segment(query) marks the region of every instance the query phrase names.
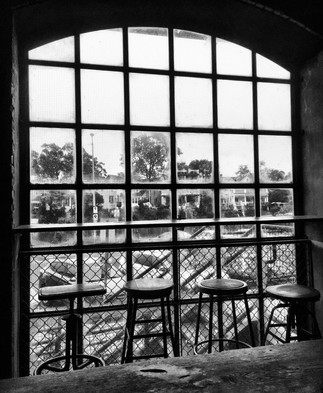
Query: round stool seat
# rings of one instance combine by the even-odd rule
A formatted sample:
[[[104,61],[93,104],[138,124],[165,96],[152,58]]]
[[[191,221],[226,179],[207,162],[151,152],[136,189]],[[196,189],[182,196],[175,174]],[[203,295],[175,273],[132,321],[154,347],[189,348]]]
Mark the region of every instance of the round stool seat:
[[[247,292],[248,288],[248,284],[240,280],[232,279],[209,279],[201,281],[198,285],[200,292],[208,294],[217,295],[221,295],[225,296],[226,295],[230,296]]]
[[[135,298],[142,299],[152,299],[165,297],[170,295],[173,289],[174,285],[172,281],[164,279],[158,278],[146,278],[142,279],[135,279],[127,282],[124,286],[124,288],[129,295]]]
[[[294,301],[317,301],[320,297],[320,293],[318,290],[303,285],[295,284],[280,284],[282,285],[269,286],[266,290],[267,293],[281,300]]]

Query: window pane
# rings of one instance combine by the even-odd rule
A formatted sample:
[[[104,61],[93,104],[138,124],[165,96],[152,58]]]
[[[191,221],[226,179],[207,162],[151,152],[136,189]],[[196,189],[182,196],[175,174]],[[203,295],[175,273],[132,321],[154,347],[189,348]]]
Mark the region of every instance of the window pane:
[[[116,228],[118,229],[90,230],[86,230],[82,231],[82,241],[84,245],[101,244],[120,244],[125,243],[126,239],[126,230],[123,228]]]
[[[89,190],[83,190],[83,222],[87,223],[108,222],[118,222],[126,220],[125,211],[125,191],[118,189],[93,189]]]
[[[76,192],[73,190],[33,190],[30,194],[30,222],[36,224],[59,224],[72,223],[76,222]]]
[[[169,76],[138,74],[132,73],[129,75],[130,81],[130,120],[132,125],[168,126],[170,122],[169,95]]]
[[[212,92],[212,79],[182,77],[175,77],[175,109],[176,127],[205,127],[209,128],[213,126]]]
[[[37,121],[70,122],[75,122],[75,83],[74,70],[66,68],[29,65],[29,81],[30,121]]]
[[[257,75],[258,77],[279,78],[286,79],[290,79],[290,72],[289,72],[285,69],[272,61],[258,54],[256,54],[257,68]]]
[[[290,183],[292,180],[292,156],[291,137],[287,136],[259,136],[259,154],[260,182],[265,183],[277,183],[284,182]]]
[[[158,220],[162,220],[171,219],[171,194],[170,190],[160,189],[137,189],[132,191],[132,221]]]
[[[261,224],[261,236],[264,237],[288,237],[295,236],[295,224],[293,223],[268,223],[264,224]]]
[[[292,215],[294,214],[293,193],[293,189],[283,188],[275,188],[269,189],[265,188],[260,190],[261,208],[261,216],[279,216]]]
[[[128,32],[129,42],[129,67],[139,67],[153,69],[169,69],[168,33],[168,29],[162,28],[135,27],[133,28],[129,28]]]
[[[214,240],[216,237],[215,227],[213,226],[208,226],[202,225],[204,226],[181,226],[181,229],[177,229],[177,236],[178,240],[182,241],[201,240]]]
[[[75,131],[71,129],[43,128],[30,128],[30,179],[31,183],[49,183],[53,184],[62,183],[75,183]]]
[[[74,36],[68,37],[60,40],[54,41],[31,50],[28,53],[28,59],[40,60],[59,61],[74,62]]]
[[[245,183],[250,183],[254,182],[254,161],[253,140],[253,136],[249,135],[219,134],[219,179],[221,183],[230,183],[234,182]]]
[[[182,183],[208,183],[213,182],[213,134],[191,133],[176,133],[177,182]]]
[[[117,72],[90,70],[81,70],[81,99],[82,121],[86,123],[124,124],[124,101],[123,78],[123,73]]]
[[[149,132],[133,131],[131,134],[131,152],[132,174],[132,182],[137,183],[170,183],[170,136],[168,133],[156,132]]]
[[[255,225],[247,224],[242,224],[238,225],[226,225],[220,226],[220,229],[221,239],[226,239],[245,238],[255,238],[256,236],[256,227]]]
[[[252,82],[236,81],[218,80],[218,127],[221,128],[244,129],[253,129],[253,116],[252,93]]]
[[[220,74],[230,75],[251,76],[252,72],[251,51],[241,46],[225,40],[217,38],[216,41],[216,51],[217,73]]]
[[[83,179],[84,183],[125,183],[125,172],[124,163],[125,159],[124,154],[125,149],[124,144],[124,131],[106,130],[83,130],[82,139]]]
[[[220,217],[223,218],[255,217],[255,189],[240,189],[224,189],[220,190]]]
[[[210,218],[214,218],[214,194],[213,190],[205,189],[181,189],[177,191],[177,215],[178,219],[195,219]]]
[[[138,242],[136,243],[145,242],[167,242],[172,241],[172,232],[171,227],[150,227],[142,228],[143,227],[139,228],[132,229],[132,238],[133,242]]]
[[[207,35],[197,33],[183,30],[174,30],[174,62],[175,70],[180,71],[189,71],[210,73],[212,71],[211,50],[211,37]]]
[[[82,63],[107,65],[122,66],[123,64],[123,42],[122,29],[109,29],[107,30],[102,30],[86,33],[80,35],[80,58]]]
[[[288,84],[258,83],[258,127],[262,130],[274,130],[291,131],[291,108],[290,85]]]
[[[30,234],[30,246],[33,248],[42,248],[61,247],[76,246],[77,240],[76,231],[48,231],[44,232],[34,232]]]

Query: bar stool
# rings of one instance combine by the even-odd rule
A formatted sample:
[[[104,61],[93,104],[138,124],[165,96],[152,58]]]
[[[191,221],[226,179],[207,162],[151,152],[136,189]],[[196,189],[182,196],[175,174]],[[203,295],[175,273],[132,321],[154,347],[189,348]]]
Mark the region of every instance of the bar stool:
[[[172,292],[174,286],[172,282],[168,280],[159,278],[146,278],[142,279],[135,279],[127,282],[124,286],[124,288],[128,295],[127,317],[121,363],[127,363],[131,362],[135,359],[144,359],[160,357],[168,358],[167,345],[167,337],[170,337],[174,354],[174,355],[178,357],[175,342],[172,326],[169,298]],[[153,337],[162,337],[163,345],[163,353],[146,355],[134,356],[133,353],[133,343],[135,339],[151,338]],[[136,319],[136,317],[138,306],[138,300],[146,300],[148,299],[160,299],[161,303],[161,316],[154,319]],[[147,325],[156,323],[162,324],[162,333],[153,333],[135,334],[135,324]],[[168,322],[168,330],[166,325],[165,300],[166,298],[166,303]]]
[[[62,372],[70,370],[71,363],[73,370],[82,369],[93,363],[96,367],[105,366],[104,361],[96,356],[83,354],[78,354],[77,350],[78,326],[81,316],[74,312],[74,304],[75,298],[89,296],[102,295],[106,293],[106,289],[97,283],[84,283],[82,284],[77,284],[56,286],[44,287],[40,288],[39,293],[39,300],[47,300],[68,299],[70,303],[69,312],[68,314],[63,316],[62,319],[66,321],[66,342],[65,355],[52,358],[43,363],[35,369],[35,374],[37,375],[41,374],[43,370],[47,370],[55,372]],[[65,361],[65,365],[62,367],[57,367],[54,363]],[[85,360],[83,363],[79,362]]]
[[[283,343],[288,343],[292,340],[297,340],[301,339],[301,331],[307,335],[308,337],[313,339],[318,338],[322,338],[321,334],[315,314],[306,307],[306,302],[314,302],[320,300],[320,292],[313,288],[298,284],[282,284],[278,285],[267,287],[266,292],[270,297],[283,301],[272,309],[262,343],[262,345],[265,345],[266,339],[269,333],[279,341]],[[297,320],[299,319],[300,311],[305,312],[311,317],[314,324],[313,332],[309,332],[304,329],[299,327],[298,332],[296,336],[291,336],[291,329],[297,327]],[[287,317],[286,322],[280,323],[273,323],[273,319],[275,311],[280,308],[287,308]],[[278,336],[269,329],[273,327],[286,327],[286,336],[285,340]]]
[[[235,343],[236,348],[243,347],[252,347],[248,344],[239,340],[238,332],[236,311],[235,304],[236,296],[241,295],[243,296],[250,334],[251,344],[255,347],[255,341],[252,326],[249,307],[246,294],[248,290],[248,285],[244,281],[233,279],[208,279],[198,283],[199,294],[199,298],[197,319],[194,348],[194,353],[198,355],[198,347],[206,343],[208,344],[208,353],[212,353],[212,342],[219,342],[219,351],[223,351],[223,342]],[[223,326],[222,303],[225,298],[231,299],[233,318],[233,325],[235,336],[234,340],[223,338]],[[201,311],[203,294],[209,295],[209,317],[208,340],[199,342],[199,331],[201,315]],[[213,314],[214,296],[217,296],[218,310],[218,318],[219,334],[218,338],[213,339]]]

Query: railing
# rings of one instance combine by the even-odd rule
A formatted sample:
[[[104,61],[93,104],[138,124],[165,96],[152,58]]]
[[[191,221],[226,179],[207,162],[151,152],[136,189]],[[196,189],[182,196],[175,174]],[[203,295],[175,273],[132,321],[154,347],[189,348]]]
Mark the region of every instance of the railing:
[[[87,225],[35,226],[21,227],[17,229],[21,243],[19,255],[20,281],[20,322],[21,326],[20,359],[21,374],[31,374],[40,363],[50,357],[58,356],[64,352],[65,326],[61,318],[66,312],[68,305],[64,300],[47,303],[38,301],[38,291],[41,286],[66,284],[74,282],[101,281],[107,288],[107,295],[78,300],[76,305],[77,311],[83,318],[79,344],[84,352],[102,357],[108,365],[120,362],[126,314],[126,295],[122,287],[127,279],[145,277],[163,277],[173,280],[175,285],[171,301],[176,338],[181,356],[191,354],[197,313],[197,284],[200,280],[212,277],[235,278],[246,281],[249,286],[248,296],[257,344],[261,342],[268,317],[274,302],[263,294],[268,285],[290,282],[310,283],[312,279],[310,241],[290,237],[290,226],[284,226],[286,219],[277,220],[273,223],[269,220],[231,220],[177,221],[152,223],[94,224]],[[76,232],[76,244],[64,247],[44,243],[41,247],[29,247],[29,233],[56,232],[68,233]],[[94,240],[97,231],[116,229],[121,228],[126,231],[126,242],[119,244],[100,244],[82,245],[83,231],[93,231]],[[149,226],[168,228],[170,235],[152,242],[131,242],[133,228],[143,228]],[[223,313],[223,330],[226,338],[233,338],[232,316],[230,302],[221,305]],[[243,341],[249,342],[246,316],[242,305],[237,301],[237,312],[239,335]],[[153,351],[159,344],[158,339],[147,339],[139,342],[134,349],[136,353]],[[219,236],[222,225],[235,225],[237,230],[236,239],[224,239]],[[140,308],[143,318],[155,317],[159,310],[154,301]],[[191,226],[186,237],[179,236],[178,231]],[[255,236],[266,228],[267,238],[260,239]],[[206,322],[208,305],[206,303],[201,310],[206,314],[202,319]],[[276,334],[284,336],[284,328],[278,328]],[[273,238],[268,236],[282,236],[283,232],[284,238]],[[206,334],[202,327],[201,336]],[[283,311],[279,319],[284,317]],[[294,218],[293,224],[298,221]]]

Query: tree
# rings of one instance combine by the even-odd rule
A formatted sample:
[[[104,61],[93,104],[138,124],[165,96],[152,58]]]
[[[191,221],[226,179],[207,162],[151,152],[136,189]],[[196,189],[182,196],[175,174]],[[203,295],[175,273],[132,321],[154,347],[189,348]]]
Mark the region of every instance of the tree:
[[[59,181],[63,178],[68,178],[73,175],[74,160],[73,151],[73,147],[72,143],[66,143],[64,146],[60,147],[54,143],[48,144],[46,143],[42,145],[42,149],[41,153],[35,152],[37,151],[32,151],[32,168],[37,176],[43,181],[47,179]]]
[[[267,173],[268,175],[268,177],[271,181],[276,182],[283,181],[285,178],[285,172],[281,170],[275,169],[268,169]]]
[[[31,165],[34,172],[42,182],[47,180],[51,182],[61,182],[64,180],[68,180],[73,174],[75,166],[74,163],[73,143],[66,143],[61,147],[54,143],[50,144],[43,144],[41,152],[32,151],[32,163]],[[93,167],[92,166],[92,156],[83,149],[83,172],[84,176],[92,176]],[[94,173],[95,177],[106,178],[107,173],[104,167],[104,163],[97,161],[99,160],[94,156]]]
[[[167,169],[169,148],[165,137],[161,134],[152,135],[143,134],[133,139],[132,164],[137,181],[143,178],[148,181],[152,181],[159,180],[165,177],[165,169]]]
[[[83,147],[83,175],[88,178],[93,176],[93,162],[92,155],[90,155]],[[97,157],[94,157],[94,177],[95,179],[100,178],[106,178],[107,176],[107,172],[105,168],[104,167],[104,163],[98,161]]]
[[[236,181],[241,181],[245,179],[247,177],[251,175],[252,177],[252,174],[247,165],[240,165],[237,172],[235,173],[236,175],[237,176],[233,179]]]
[[[201,159],[203,160],[194,160],[190,162],[189,167],[190,169],[194,170],[198,170],[200,174],[204,175],[205,176],[210,176],[210,175],[212,172],[212,162],[206,159]]]

